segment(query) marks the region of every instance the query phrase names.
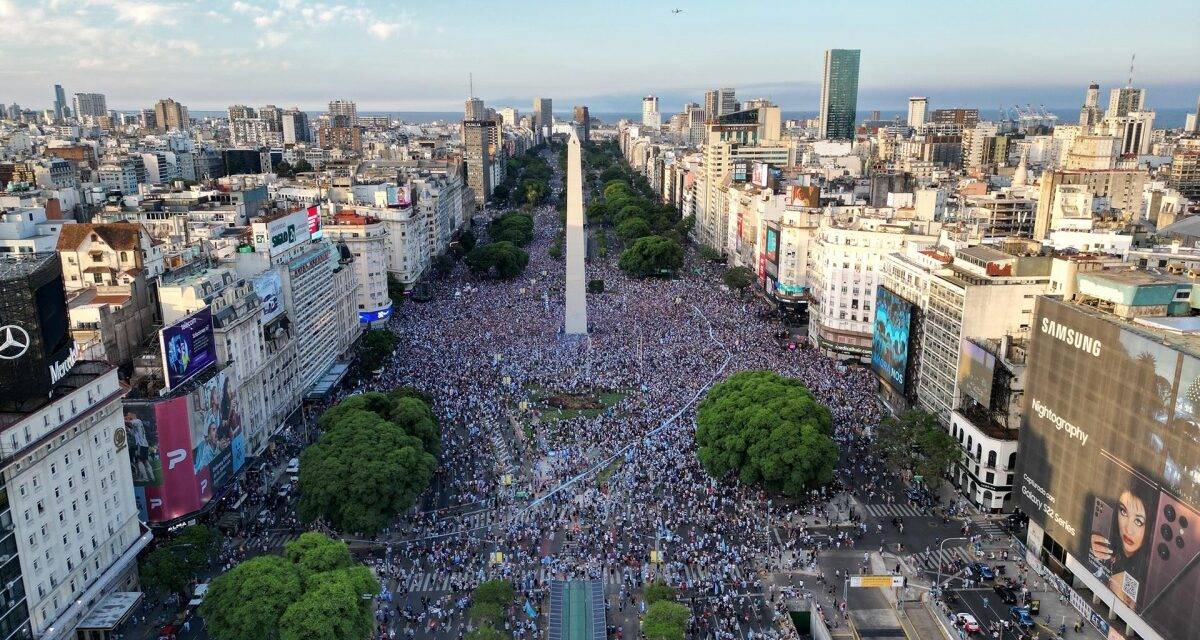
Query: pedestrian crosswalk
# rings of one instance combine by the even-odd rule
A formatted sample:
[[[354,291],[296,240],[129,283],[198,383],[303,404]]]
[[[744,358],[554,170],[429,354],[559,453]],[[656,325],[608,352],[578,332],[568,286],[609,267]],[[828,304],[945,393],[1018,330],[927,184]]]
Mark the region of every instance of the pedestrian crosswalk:
[[[864,506],[870,515],[876,517],[928,517],[933,515],[925,507],[916,507],[909,504],[896,503],[896,504],[881,504],[865,504]]]
[[[974,562],[975,560],[968,547],[960,547],[939,548],[910,555],[909,559],[916,569],[927,569],[936,568],[942,565],[960,561],[965,562]]]
[[[1001,526],[1000,522],[993,520],[986,520],[981,522],[977,523],[978,531],[995,539],[999,538],[1002,540],[1006,539],[1010,534]]]
[[[400,584],[407,593],[440,592],[450,591],[453,584],[469,584],[478,577],[474,573],[464,572],[417,572],[401,580]],[[724,571],[702,569],[688,566],[679,571],[669,567],[664,570],[667,581],[672,584],[688,583],[692,585],[701,585],[710,584],[715,581],[734,580],[742,580],[746,577],[739,567],[732,567],[727,575]],[[605,582],[615,588],[623,583],[629,584],[637,582],[639,576],[637,570],[621,567],[610,567],[605,569]],[[544,582],[558,577],[549,566],[540,566],[534,573],[539,580]]]

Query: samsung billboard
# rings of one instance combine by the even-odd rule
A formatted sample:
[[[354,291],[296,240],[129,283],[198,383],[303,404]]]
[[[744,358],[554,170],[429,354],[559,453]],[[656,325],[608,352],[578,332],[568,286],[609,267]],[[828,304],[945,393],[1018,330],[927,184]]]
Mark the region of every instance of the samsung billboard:
[[[878,286],[875,298],[875,307],[872,340],[871,366],[881,379],[898,392],[904,394],[906,389],[911,329],[913,317],[913,304],[883,286]]]
[[[1065,566],[1122,618],[1148,627],[1167,640],[1192,639],[1200,622],[1200,460],[1200,359],[1163,343],[1162,337],[1057,299],[1040,298],[1035,311],[1026,392],[1027,403],[1018,456],[1019,503],[1041,530],[1065,551]],[[1121,637],[1122,630],[1113,625],[1108,637]],[[1030,540],[1044,550],[1044,540]]]

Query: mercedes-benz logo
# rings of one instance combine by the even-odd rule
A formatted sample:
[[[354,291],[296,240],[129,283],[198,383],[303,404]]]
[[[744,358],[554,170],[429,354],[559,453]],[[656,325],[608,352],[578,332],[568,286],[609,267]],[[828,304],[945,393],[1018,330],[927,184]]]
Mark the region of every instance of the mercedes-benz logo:
[[[7,325],[0,328],[0,359],[11,360],[19,358],[25,354],[29,347],[31,341],[29,335],[26,330],[19,326],[15,325]]]

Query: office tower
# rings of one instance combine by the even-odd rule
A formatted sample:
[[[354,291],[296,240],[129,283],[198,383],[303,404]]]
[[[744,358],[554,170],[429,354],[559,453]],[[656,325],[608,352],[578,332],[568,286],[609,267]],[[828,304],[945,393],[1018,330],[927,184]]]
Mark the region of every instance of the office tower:
[[[1099,85],[1093,82],[1089,86],[1085,95],[1085,100],[1080,112],[1079,121],[1079,125],[1086,127],[1094,126],[1099,123],[1102,115],[1098,105],[1099,95]]]
[[[108,115],[105,95],[97,93],[76,93],[73,100],[74,112],[75,117],[81,120],[88,118],[102,117]]]
[[[517,109],[510,107],[504,107],[497,111],[502,119],[505,126],[516,127],[520,125],[520,119],[519,112]]]
[[[353,127],[357,122],[357,107],[355,102],[346,100],[335,100],[328,103],[328,112],[332,126],[339,127]]]
[[[484,120],[486,117],[486,111],[484,103],[481,99],[471,97],[465,101],[464,108],[464,120]]]
[[[1120,88],[1111,89],[1108,107],[1105,113],[1105,117],[1123,117],[1130,113],[1144,110],[1146,90],[1127,86]]]
[[[55,84],[54,87],[55,96],[53,109],[54,113],[54,117],[56,121],[62,121],[66,116],[66,104],[65,93],[61,85]]]
[[[161,131],[180,130],[186,130],[190,128],[190,121],[186,107],[170,98],[159,100],[154,106],[156,129]]]
[[[467,183],[474,196],[476,207],[481,209],[492,191],[491,170],[492,155],[491,150],[491,141],[495,127],[494,121],[484,120],[467,120],[463,122],[462,134],[464,151],[464,160],[467,171]]]
[[[661,126],[661,116],[659,112],[659,99],[652,94],[643,98],[642,107],[642,122],[643,126],[658,128]]]
[[[854,140],[860,57],[860,50],[832,49],[825,51],[819,121],[819,136],[824,139]]]
[[[907,122],[907,126],[913,128],[921,127],[925,122],[928,104],[928,97],[910,97],[908,103]]]
[[[704,107],[707,119],[714,120],[720,116],[737,111],[738,107],[734,88],[721,88],[718,89],[706,91]]]
[[[311,135],[308,118],[306,113],[296,108],[285,110],[281,117],[283,138],[285,144],[294,144],[298,142],[311,142]]]
[[[553,123],[552,104],[552,98],[534,98],[533,105],[533,113],[535,134],[538,136],[549,136],[552,130]]]
[[[590,116],[588,106],[575,106],[573,112],[573,119],[579,126],[582,133],[581,139],[586,142],[590,139]]]
[[[277,133],[282,131],[282,110],[274,105],[266,105],[259,109],[259,117],[264,123],[267,131]]]
[[[254,109],[245,105],[233,105],[227,108],[228,118],[231,122],[235,120],[255,118],[257,115]]]
[[[979,110],[976,108],[952,108],[932,110],[929,122],[941,125],[959,125],[965,128],[969,128],[973,127],[979,123]]]
[[[1200,99],[1198,99],[1195,112],[1187,115],[1185,121],[1184,133],[1200,133]]]

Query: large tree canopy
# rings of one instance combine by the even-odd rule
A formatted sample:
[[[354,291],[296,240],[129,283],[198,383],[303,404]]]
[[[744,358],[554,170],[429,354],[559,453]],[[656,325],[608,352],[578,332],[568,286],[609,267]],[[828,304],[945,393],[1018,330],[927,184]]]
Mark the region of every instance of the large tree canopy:
[[[832,417],[829,409],[817,401],[800,381],[768,371],[752,371],[734,374],[711,389],[698,407],[696,439],[699,459],[709,473],[721,479],[734,474],[744,483],[755,484],[793,496],[829,482],[838,457],[838,450],[832,438]]]
[[[618,262],[618,267],[635,277],[645,277],[671,274],[683,264],[683,250],[677,241],[660,236],[646,236],[638,239],[628,248],[623,251]]]
[[[886,415],[878,429],[874,446],[889,467],[901,473],[920,475],[927,484],[935,488],[939,486],[947,469],[961,458],[962,450],[957,440],[940,425],[933,414],[915,409],[907,412],[898,419]]]
[[[375,596],[381,587],[368,568],[354,562],[345,543],[329,539],[320,533],[310,532],[285,545],[284,556],[264,555],[244,561],[213,580],[200,610],[211,636],[217,640],[361,640],[369,634],[372,627],[373,599],[364,595]]]
[[[529,262],[529,255],[511,242],[502,241],[487,244],[476,248],[466,255],[465,261],[472,273],[478,276],[484,276],[502,279],[509,279],[521,274]]]
[[[340,531],[372,534],[389,524],[397,514],[409,508],[428,484],[437,467],[437,459],[426,450],[421,439],[406,432],[404,428],[371,411],[351,409],[328,421],[329,426],[318,442],[305,450],[301,457],[299,476],[300,500],[297,513],[306,521],[323,518]],[[403,417],[415,412],[410,404],[418,401],[405,397],[396,403]]]

